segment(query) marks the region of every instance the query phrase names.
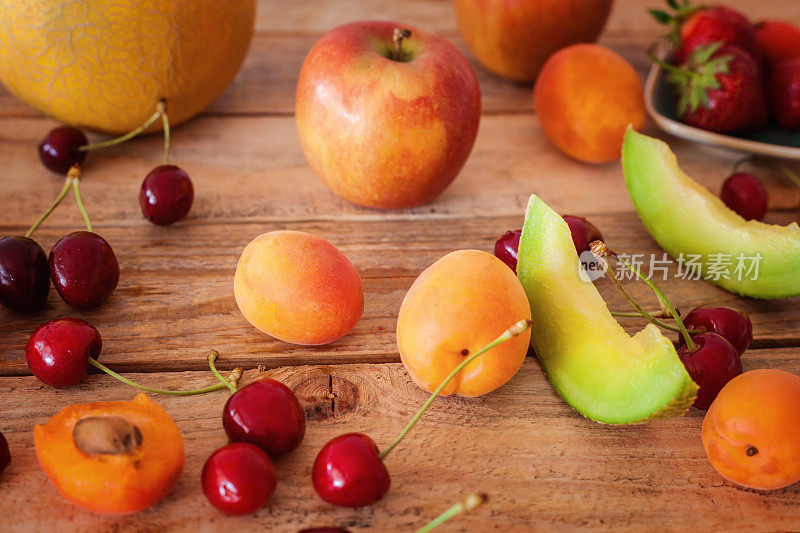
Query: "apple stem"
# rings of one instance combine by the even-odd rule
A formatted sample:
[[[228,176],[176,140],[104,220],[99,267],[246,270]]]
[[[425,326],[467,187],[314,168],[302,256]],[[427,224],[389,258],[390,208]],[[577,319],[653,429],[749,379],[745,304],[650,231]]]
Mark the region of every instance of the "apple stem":
[[[73,169],[70,169],[65,180],[64,186],[52,204],[48,208],[30,228],[25,234],[25,237],[31,237],[33,234],[62,201],[69,191],[72,186],[73,180]]]
[[[690,334],[682,321],[678,312],[657,285],[644,275],[634,266],[611,250],[601,241],[593,241],[590,246],[592,253],[603,258],[610,256],[636,275],[640,279],[646,283],[664,305],[672,316],[675,322],[679,332],[683,337],[689,351],[694,351],[698,348],[692,339]],[[644,311],[630,296],[624,289],[623,293],[631,304],[644,316],[655,323],[656,319]],[[621,284],[616,278],[613,269],[609,269],[612,278],[617,286],[621,288]]]
[[[218,383],[214,385],[194,390],[182,391],[159,389],[141,385],[128,379],[113,371],[93,358],[88,358],[89,364],[124,383],[143,391],[158,394],[177,396],[187,396],[201,394],[218,390],[225,388],[226,384]],[[238,380],[237,376],[241,376],[241,369],[237,368],[232,371],[229,379],[234,380]]]
[[[461,501],[452,506],[430,522],[415,532],[418,533],[427,533],[452,518],[462,513],[471,511],[486,502],[488,498],[485,494],[477,494],[473,493],[468,495]]]
[[[68,175],[72,173],[72,183],[77,204],[86,224],[87,231],[92,232],[92,227],[91,222],[81,197],[80,188],[80,182],[81,174],[79,165],[74,165],[70,170]]]
[[[237,385],[242,373],[242,369],[238,368],[233,371],[229,376],[228,379],[224,378],[218,371],[215,365],[215,362],[219,356],[219,354],[216,350],[212,350],[209,354],[208,361],[209,366],[213,374],[220,380],[221,384],[225,386],[229,389],[231,394],[237,392]],[[231,379],[238,370],[238,374],[233,380]]]
[[[399,28],[395,28],[393,34],[393,41],[395,46],[393,59],[396,61],[401,62],[404,60],[404,54],[402,50],[402,46],[403,40],[411,36],[411,31],[407,29]]]
[[[164,158],[163,156],[164,165],[167,165],[169,161],[170,143],[170,126],[168,116],[166,110],[166,101],[163,99],[159,101],[158,108],[161,112],[161,117],[163,126],[164,144]]]
[[[449,374],[429,397],[406,426],[388,447],[383,450],[379,455],[381,459],[385,458],[399,443],[415,424],[448,383],[467,365],[479,356],[505,341],[521,334],[529,329],[531,325],[531,320],[525,319],[514,324],[497,338],[481,349],[468,357],[452,370]]]
[[[164,112],[161,106],[163,100],[159,102],[156,110],[142,125],[131,131],[121,136],[100,142],[87,144],[79,147],[79,151],[86,152],[104,148],[120,144],[125,142],[139,135],[161,117]]]

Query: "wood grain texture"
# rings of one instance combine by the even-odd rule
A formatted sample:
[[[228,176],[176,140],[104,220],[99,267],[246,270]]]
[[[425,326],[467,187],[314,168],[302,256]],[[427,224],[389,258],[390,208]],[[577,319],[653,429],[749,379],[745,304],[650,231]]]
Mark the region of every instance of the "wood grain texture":
[[[601,426],[570,410],[552,390],[535,359],[529,358],[519,373],[503,388],[479,399],[445,398],[436,401],[415,429],[387,459],[393,485],[385,499],[366,509],[337,509],[322,502],[313,491],[309,478],[314,455],[328,439],[346,432],[365,432],[381,447],[389,443],[427,396],[412,383],[400,364],[279,368],[265,373],[247,372],[243,384],[261,375],[279,379],[295,389],[309,419],[306,438],[298,449],[276,462],[280,485],[270,503],[250,517],[226,517],[210,506],[200,492],[199,475],[203,463],[213,450],[226,443],[219,416],[227,394],[220,392],[189,398],[155,397],[177,422],[185,439],[186,469],[177,487],[165,500],[148,510],[129,517],[111,518],[92,515],[62,500],[37,464],[30,442],[34,423],[44,423],[65,404],[131,398],[136,392],[106,376],[92,376],[81,386],[67,390],[51,389],[28,377],[0,379],[0,402],[8,407],[0,423],[12,450],[12,465],[0,477],[3,501],[16,511],[4,519],[4,527],[13,532],[39,528],[44,516],[59,516],[59,531],[108,530],[159,531],[169,529],[189,531],[235,530],[292,531],[313,525],[340,525],[356,531],[413,531],[468,492],[481,491],[489,494],[490,502],[472,514],[454,520],[439,531],[616,530],[700,531],[723,530],[795,530],[800,524],[799,485],[768,494],[739,489],[718,476],[706,458],[700,439],[701,412],[692,412],[680,418],[627,427]],[[799,350],[753,350],[745,360],[745,368],[778,367],[800,374]],[[143,382],[178,388],[200,387],[213,379],[207,371],[131,376]]]

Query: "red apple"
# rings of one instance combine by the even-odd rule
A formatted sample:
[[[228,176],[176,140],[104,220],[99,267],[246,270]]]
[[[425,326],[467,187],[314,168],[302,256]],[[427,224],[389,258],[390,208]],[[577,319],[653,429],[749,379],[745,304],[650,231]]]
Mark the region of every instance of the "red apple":
[[[594,41],[602,31],[614,0],[455,0],[455,8],[461,33],[479,62],[491,72],[514,81],[532,82],[548,57],[561,48],[577,43]]]
[[[464,56],[446,40],[434,34],[401,24],[389,22],[356,22],[331,30],[312,47],[303,64],[297,85],[295,108],[296,122],[303,149],[312,169],[336,194],[358,205],[380,208],[403,208],[429,203],[450,184],[460,171],[472,149],[479,125],[481,104],[477,79]]]

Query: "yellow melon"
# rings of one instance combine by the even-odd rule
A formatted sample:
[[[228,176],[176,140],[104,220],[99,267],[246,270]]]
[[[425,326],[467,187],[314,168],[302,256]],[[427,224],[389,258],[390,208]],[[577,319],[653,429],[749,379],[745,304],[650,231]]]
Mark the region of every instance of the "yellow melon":
[[[190,118],[212,103],[232,81],[244,60],[253,32],[256,0],[1,0],[0,5],[0,81],[14,94],[38,110],[68,124],[109,133],[123,133],[141,125],[154,111],[160,98],[166,99],[171,124],[177,124]]]

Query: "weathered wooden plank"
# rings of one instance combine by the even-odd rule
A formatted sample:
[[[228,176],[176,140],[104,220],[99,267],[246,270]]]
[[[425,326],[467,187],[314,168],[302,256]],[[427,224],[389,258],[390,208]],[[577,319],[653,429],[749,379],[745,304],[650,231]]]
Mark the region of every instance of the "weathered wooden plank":
[[[433,261],[455,249],[474,248],[490,251],[497,236],[521,223],[520,216],[427,220],[312,221],[291,223],[276,221],[228,224],[191,223],[165,231],[146,224],[97,226],[116,250],[121,267],[120,287],[103,307],[83,312],[69,309],[52,289],[47,310],[34,316],[17,314],[0,308],[0,375],[29,373],[24,358],[24,344],[33,330],[46,320],[63,316],[79,316],[96,324],[104,338],[103,361],[125,371],[157,371],[205,368],[204,352],[215,347],[237,364],[278,366],[283,364],[398,361],[394,332],[400,302],[418,274]],[[265,231],[286,228],[313,232],[330,240],[350,258],[364,279],[366,312],[354,330],[340,341],[324,347],[294,346],[272,339],[251,327],[240,314],[233,298],[232,279],[239,253],[251,238]],[[675,304],[685,311],[699,304],[718,303],[745,308],[753,317],[756,346],[800,345],[800,316],[797,312],[797,299],[770,302],[739,298],[705,282],[678,279],[676,265],[671,263],[667,282],[659,282]],[[591,217],[619,253],[661,254],[634,214],[598,215]],[[621,295],[608,283],[599,286],[615,310],[629,309]],[[644,284],[629,282],[633,294],[654,309],[657,303]],[[49,246],[66,230],[49,227],[41,233],[42,244]],[[627,320],[623,323],[635,330],[642,327],[642,321]]]
[[[309,421],[305,440],[297,450],[277,462],[279,484],[273,500],[253,516],[226,517],[211,507],[202,495],[199,483],[201,465],[212,451],[226,442],[219,417],[226,395],[222,392],[188,398],[156,397],[180,426],[185,439],[186,469],[177,487],[165,500],[145,512],[121,518],[95,516],[63,501],[37,465],[32,444],[32,428],[69,403],[133,398],[135,392],[106,376],[92,376],[81,386],[67,390],[48,389],[31,378],[0,378],[0,427],[8,439],[13,457],[10,468],[0,476],[0,502],[13,512],[4,519],[4,527],[14,531],[41,528],[46,517],[59,516],[59,531],[100,530],[245,530],[292,531],[312,525],[343,525],[355,531],[410,531],[426,522],[466,492],[483,491],[491,498],[486,506],[443,527],[441,531],[511,531],[557,529],[686,531],[691,530],[795,530],[800,524],[799,485],[768,494],[742,490],[723,480],[706,459],[698,433],[703,414],[694,411],[681,418],[628,427],[601,426],[570,410],[550,388],[535,359],[529,359],[516,377],[497,392],[478,399],[448,398],[437,400],[418,426],[387,460],[393,486],[385,499],[367,509],[338,509],[324,503],[314,494],[309,475],[314,455],[328,439],[346,432],[367,432],[381,447],[390,442],[427,395],[413,385],[400,364],[280,368],[266,373],[293,386],[305,407]],[[774,366],[800,373],[799,350],[754,351],[744,360],[747,369]],[[133,376],[136,380],[179,388],[202,386],[213,379],[207,371],[187,373]],[[247,372],[245,382],[255,377],[255,372]]]

